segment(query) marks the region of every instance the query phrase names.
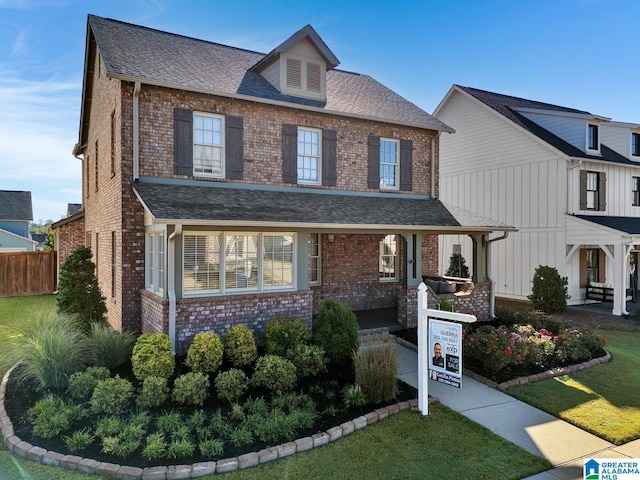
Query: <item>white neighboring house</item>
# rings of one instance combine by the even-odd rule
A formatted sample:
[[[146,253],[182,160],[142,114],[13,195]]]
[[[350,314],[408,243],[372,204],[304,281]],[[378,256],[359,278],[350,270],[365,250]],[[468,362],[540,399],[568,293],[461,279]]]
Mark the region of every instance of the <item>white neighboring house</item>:
[[[618,122],[585,111],[454,85],[434,111],[436,117],[456,130],[456,134],[440,136],[440,196],[445,204],[460,207],[514,226],[519,230],[492,248],[491,268],[497,296],[524,299],[531,293],[531,282],[535,269],[540,265],[552,266],[569,279],[569,304],[581,304],[605,293],[615,315],[626,314],[626,302],[632,286],[637,287],[640,246],[640,124]],[[467,258],[471,251],[470,241],[462,236],[445,236],[440,241],[440,269],[446,268],[455,245],[462,245],[462,252]]]

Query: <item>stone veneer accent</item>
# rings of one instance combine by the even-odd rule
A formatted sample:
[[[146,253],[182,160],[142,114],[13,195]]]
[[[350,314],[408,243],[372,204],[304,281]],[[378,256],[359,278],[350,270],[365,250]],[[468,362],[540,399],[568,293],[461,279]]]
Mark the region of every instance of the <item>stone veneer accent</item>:
[[[320,447],[403,410],[416,409],[418,403],[417,399],[401,402],[385,407],[326,431],[279,445],[235,457],[208,462],[201,462],[190,465],[176,465],[141,468],[96,461],[95,460],[73,455],[64,455],[35,446],[23,441],[15,435],[12,423],[4,407],[5,393],[12,368],[5,375],[0,386],[0,427],[5,445],[13,454],[44,465],[62,467],[67,469],[101,476],[105,478],[113,478],[139,480],[150,479],[179,479],[196,478],[215,473],[220,473],[247,468],[311,449]],[[429,403],[439,402],[438,398],[430,397]]]

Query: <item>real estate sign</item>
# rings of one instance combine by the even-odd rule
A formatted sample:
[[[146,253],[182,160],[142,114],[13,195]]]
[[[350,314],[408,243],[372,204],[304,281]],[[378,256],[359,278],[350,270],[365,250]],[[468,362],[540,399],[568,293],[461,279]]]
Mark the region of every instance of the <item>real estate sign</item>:
[[[462,388],[462,324],[432,318],[429,318],[428,335],[429,356],[430,360],[429,365],[430,379],[448,385],[459,388]]]

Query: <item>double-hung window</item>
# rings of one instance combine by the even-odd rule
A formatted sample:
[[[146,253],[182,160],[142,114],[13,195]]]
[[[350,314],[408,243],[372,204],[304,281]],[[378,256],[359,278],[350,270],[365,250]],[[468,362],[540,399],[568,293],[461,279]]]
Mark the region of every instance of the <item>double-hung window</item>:
[[[294,234],[241,232],[185,232],[183,236],[183,291],[184,295],[213,294],[221,294],[275,290],[289,290],[294,288],[295,256],[295,238]]]
[[[631,136],[631,155],[634,156],[640,156],[640,133],[632,133]]]
[[[224,177],[224,134],[225,130],[224,121],[224,116],[211,114],[199,113],[194,113],[193,118],[193,165],[194,175],[220,178]]]
[[[308,236],[308,261],[309,281],[309,285],[321,285],[321,234],[317,233],[310,233]]]
[[[397,235],[387,235],[380,241],[379,250],[379,277],[380,281],[395,281],[397,278],[397,263],[398,259],[397,252]]]
[[[587,129],[587,148],[590,150],[600,150],[599,138],[598,125],[592,124],[588,124]]]
[[[398,189],[399,183],[399,141],[390,139],[380,139],[380,189]]]
[[[320,181],[320,165],[321,153],[320,149],[321,141],[321,131],[313,129],[298,127],[297,157],[297,174],[299,183],[305,183],[318,184]]]
[[[632,177],[632,206],[640,206],[640,177]]]
[[[155,293],[162,295],[164,287],[165,253],[164,232],[148,232],[146,236],[146,257],[145,261],[146,271],[146,279],[145,283],[146,289]]]
[[[599,203],[599,176],[598,172],[587,172],[586,194],[587,206],[587,210],[597,210]]]

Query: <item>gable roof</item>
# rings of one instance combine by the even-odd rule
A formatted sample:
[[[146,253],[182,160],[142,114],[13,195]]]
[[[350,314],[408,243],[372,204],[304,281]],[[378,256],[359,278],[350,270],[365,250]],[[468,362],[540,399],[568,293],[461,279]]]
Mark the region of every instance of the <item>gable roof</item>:
[[[513,228],[493,221],[466,226],[439,201],[430,197],[386,194],[355,194],[351,192],[316,190],[301,192],[296,189],[260,187],[250,188],[239,188],[234,185],[192,181],[142,179],[132,184],[135,194],[155,221],[163,223],[182,223],[215,225],[220,226],[241,224],[258,227],[375,230],[413,230],[450,231],[454,232],[471,231],[513,230]]]
[[[243,99],[389,123],[441,131],[454,131],[445,124],[369,76],[335,69],[327,71],[326,86],[326,102],[282,94],[257,72],[251,69],[262,61],[279,54],[280,49],[298,36],[310,38],[316,49],[327,58],[329,65],[337,64],[337,59],[311,27],[304,27],[269,54],[265,54],[161,31],[89,14],[88,19],[79,146],[85,144],[91,101],[92,78],[89,71],[97,51],[101,55],[107,76],[123,80],[233,98]]]
[[[31,192],[29,191],[18,191],[0,190],[0,220],[31,221],[33,220]]]
[[[572,145],[518,112],[517,109],[528,109],[552,111],[595,118],[602,118],[587,111],[530,100],[458,85],[453,85],[452,90],[460,90],[473,97],[526,130],[569,157],[632,165],[639,165],[601,143],[601,156],[590,155]]]
[[[640,234],[640,217],[603,216],[589,215],[575,215],[575,217],[599,225],[613,229],[628,235],[639,236]]]

